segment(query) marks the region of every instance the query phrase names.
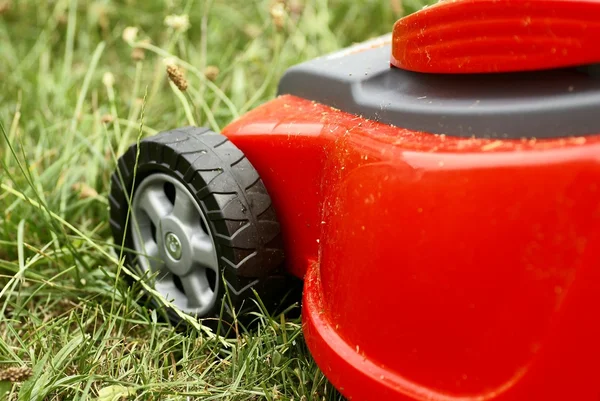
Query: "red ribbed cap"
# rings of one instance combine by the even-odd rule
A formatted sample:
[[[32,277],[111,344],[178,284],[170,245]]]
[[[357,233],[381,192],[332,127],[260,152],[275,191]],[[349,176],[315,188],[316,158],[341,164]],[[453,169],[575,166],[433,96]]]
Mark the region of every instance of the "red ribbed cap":
[[[566,67],[600,63],[600,0],[447,0],[400,19],[394,26],[392,48],[392,65],[404,69],[428,73],[480,73],[526,71]]]

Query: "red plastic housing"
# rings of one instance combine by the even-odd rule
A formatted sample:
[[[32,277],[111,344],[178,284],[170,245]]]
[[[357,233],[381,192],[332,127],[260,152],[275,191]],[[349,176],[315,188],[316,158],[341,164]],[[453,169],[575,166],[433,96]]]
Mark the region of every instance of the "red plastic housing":
[[[394,25],[391,63],[397,67],[414,71],[430,73],[482,73],[523,71],[575,66],[600,62],[600,0],[447,0],[401,19]]]
[[[303,99],[284,95],[262,106],[228,126],[224,132],[246,154],[261,175],[274,202],[285,237],[289,271],[305,279],[303,318],[307,344],[324,373],[344,395],[353,400],[489,401],[599,401],[598,366],[600,355],[600,136],[550,140],[494,140],[455,138],[405,130],[373,122]]]

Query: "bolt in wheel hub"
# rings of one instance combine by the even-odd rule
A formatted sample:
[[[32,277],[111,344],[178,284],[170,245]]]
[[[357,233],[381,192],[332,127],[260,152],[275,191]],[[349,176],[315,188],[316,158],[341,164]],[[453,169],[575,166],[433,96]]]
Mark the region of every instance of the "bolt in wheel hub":
[[[167,252],[174,260],[178,260],[181,258],[182,252],[181,242],[177,236],[171,232],[168,232],[165,237],[165,247]]]

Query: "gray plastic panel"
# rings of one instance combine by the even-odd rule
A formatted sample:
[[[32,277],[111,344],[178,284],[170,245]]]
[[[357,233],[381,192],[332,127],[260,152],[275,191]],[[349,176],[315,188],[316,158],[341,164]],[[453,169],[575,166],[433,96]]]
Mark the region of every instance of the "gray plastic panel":
[[[389,67],[391,50],[388,44],[357,53],[345,51],[316,59],[290,68],[284,75],[279,84],[279,94],[289,94],[315,101],[380,122],[417,131],[465,137],[506,138],[551,138],[583,135],[600,133],[600,79],[597,72],[571,69],[507,74],[451,75],[420,74]]]

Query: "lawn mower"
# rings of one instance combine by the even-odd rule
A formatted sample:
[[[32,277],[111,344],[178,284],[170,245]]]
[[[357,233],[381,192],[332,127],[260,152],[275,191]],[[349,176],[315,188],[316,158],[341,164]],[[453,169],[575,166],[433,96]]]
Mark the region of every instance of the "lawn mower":
[[[346,398],[361,401],[596,401],[600,400],[600,135],[600,36],[600,0],[448,0],[397,20],[392,33],[290,68],[280,80],[278,96],[229,124],[220,134],[196,126],[176,129],[144,139],[120,157],[110,191],[110,221],[116,244],[125,244],[129,263],[143,272],[156,273],[155,289],[186,313],[205,319],[241,306],[254,295],[277,299],[282,277],[289,274],[303,279],[302,319],[306,342],[322,372]]]

